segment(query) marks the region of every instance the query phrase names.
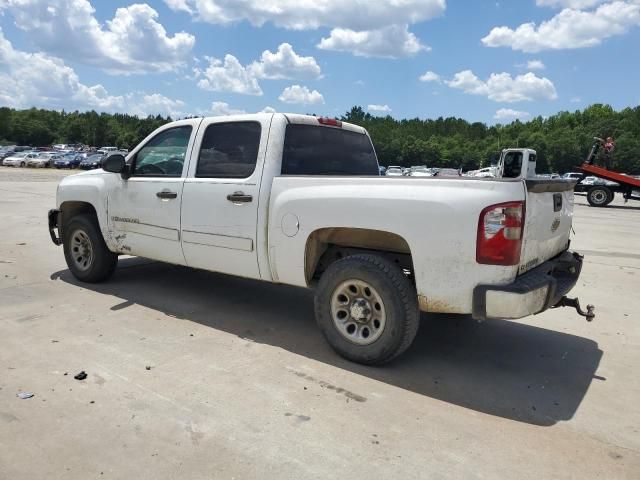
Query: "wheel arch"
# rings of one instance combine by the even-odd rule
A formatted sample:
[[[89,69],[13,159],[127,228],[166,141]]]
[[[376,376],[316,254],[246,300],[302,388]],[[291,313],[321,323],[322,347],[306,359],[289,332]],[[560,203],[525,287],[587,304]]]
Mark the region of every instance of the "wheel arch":
[[[66,224],[69,220],[78,215],[83,214],[88,214],[93,215],[98,219],[97,211],[94,205],[89,202],[83,201],[65,201],[60,205],[61,219],[61,223],[62,225]]]
[[[306,239],[304,266],[307,285],[312,285],[330,264],[344,257],[364,253],[378,254],[398,264],[403,268],[413,272],[413,265],[411,251],[409,244],[403,237],[397,234],[383,230],[348,227],[325,227],[313,231]]]

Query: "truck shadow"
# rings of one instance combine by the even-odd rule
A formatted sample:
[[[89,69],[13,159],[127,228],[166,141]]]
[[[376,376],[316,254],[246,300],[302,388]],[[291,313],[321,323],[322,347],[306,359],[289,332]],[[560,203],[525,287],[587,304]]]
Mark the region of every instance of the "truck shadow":
[[[254,281],[133,258],[121,259],[115,276],[105,284],[80,284],[67,269],[53,274],[52,278],[123,299],[111,309],[120,311],[135,303],[159,311],[174,318],[196,322],[252,341],[270,345],[407,390],[476,411],[534,425],[547,426],[573,418],[597,370],[602,354],[595,342],[581,337],[510,321],[492,321],[480,324],[465,316],[443,315],[424,315],[417,338],[408,352],[390,364],[380,367],[367,367],[346,361],[333,352],[317,329],[314,318],[312,293],[308,290]]]

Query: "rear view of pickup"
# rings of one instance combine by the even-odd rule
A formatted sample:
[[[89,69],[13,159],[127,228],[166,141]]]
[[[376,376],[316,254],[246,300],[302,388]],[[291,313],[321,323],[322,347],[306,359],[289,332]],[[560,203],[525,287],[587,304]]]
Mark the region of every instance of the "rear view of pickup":
[[[410,346],[418,330],[420,311],[469,314],[480,320],[499,318],[515,319],[573,302],[564,297],[579,278],[583,258],[568,250],[573,208],[572,184],[562,181],[543,181],[514,178],[380,177],[377,158],[366,130],[337,120],[298,115],[259,114],[184,120],[166,125],[154,132],[127,156],[112,155],[103,162],[103,169],[67,177],[59,185],[56,209],[49,212],[49,229],[54,242],[63,245],[68,267],[78,279],[89,282],[104,281],[114,272],[119,254],[136,255],[176,264],[250,278],[314,289],[316,321],[331,346],[347,359],[366,364],[381,364],[398,356]]]

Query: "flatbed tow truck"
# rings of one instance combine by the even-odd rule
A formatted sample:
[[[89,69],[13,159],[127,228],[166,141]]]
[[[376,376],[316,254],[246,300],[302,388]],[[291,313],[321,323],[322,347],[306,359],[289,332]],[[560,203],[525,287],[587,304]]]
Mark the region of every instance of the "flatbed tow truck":
[[[613,201],[616,192],[622,193],[626,203],[629,200],[640,200],[640,178],[635,178],[629,175],[622,173],[613,171],[607,168],[599,167],[593,164],[604,141],[600,138],[594,137],[594,143],[586,160],[578,169],[587,174],[609,181],[609,184],[600,184],[591,186],[587,191],[587,199],[590,205],[596,207],[604,207],[608,205]],[[610,167],[610,160],[607,160],[607,166]]]

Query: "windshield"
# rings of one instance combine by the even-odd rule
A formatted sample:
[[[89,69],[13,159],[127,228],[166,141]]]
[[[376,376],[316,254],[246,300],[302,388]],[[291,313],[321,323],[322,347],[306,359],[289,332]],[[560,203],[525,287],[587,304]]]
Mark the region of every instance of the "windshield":
[[[380,176],[378,164],[373,146],[368,136],[364,134],[336,128],[301,124],[289,124],[286,129],[282,165],[282,175],[365,175]]]

